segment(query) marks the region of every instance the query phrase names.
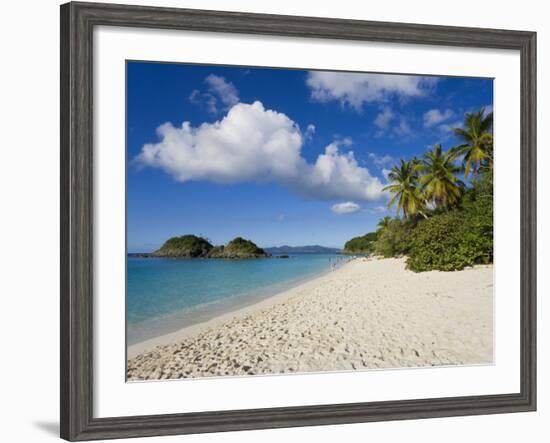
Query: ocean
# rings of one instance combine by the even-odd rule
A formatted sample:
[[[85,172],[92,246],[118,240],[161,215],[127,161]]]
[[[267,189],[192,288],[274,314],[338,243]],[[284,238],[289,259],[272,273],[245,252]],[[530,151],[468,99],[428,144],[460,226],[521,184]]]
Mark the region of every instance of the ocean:
[[[171,332],[181,328],[207,320],[223,313],[256,302],[329,271],[332,263],[343,263],[345,257],[334,254],[292,254],[289,259],[275,258],[242,260],[220,259],[183,259],[127,257],[127,337],[129,345],[156,336]]]

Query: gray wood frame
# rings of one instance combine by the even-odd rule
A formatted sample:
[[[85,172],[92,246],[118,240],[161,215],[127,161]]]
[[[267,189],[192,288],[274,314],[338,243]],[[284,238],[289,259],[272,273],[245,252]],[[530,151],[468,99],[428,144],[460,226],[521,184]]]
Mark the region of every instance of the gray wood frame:
[[[318,18],[87,3],[69,3],[61,6],[61,315],[61,437],[70,441],[303,426],[528,411],[536,410],[536,33],[531,32]],[[92,332],[93,276],[93,176],[92,172],[93,144],[92,61],[93,28],[99,25],[223,32],[437,45],[518,50],[521,58],[521,302],[521,392],[494,395],[279,408],[142,416],[93,418],[93,336]]]

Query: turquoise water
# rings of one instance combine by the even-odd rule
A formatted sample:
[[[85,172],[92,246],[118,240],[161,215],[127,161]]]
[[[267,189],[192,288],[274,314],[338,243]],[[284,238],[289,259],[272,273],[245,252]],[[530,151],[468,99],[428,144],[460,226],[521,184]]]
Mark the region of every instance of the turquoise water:
[[[275,258],[243,260],[142,258],[128,257],[127,262],[127,320],[129,325],[137,326],[141,323],[160,319],[185,311],[193,312],[197,307],[215,306],[234,298],[247,297],[256,294],[274,293],[319,274],[330,270],[331,263],[342,261],[342,256],[327,254],[293,254],[289,259],[279,259]]]

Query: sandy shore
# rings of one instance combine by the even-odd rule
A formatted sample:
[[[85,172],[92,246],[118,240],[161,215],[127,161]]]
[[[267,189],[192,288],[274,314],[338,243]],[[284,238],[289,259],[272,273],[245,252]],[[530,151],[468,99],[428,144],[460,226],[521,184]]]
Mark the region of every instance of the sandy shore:
[[[198,325],[128,347],[128,379],[132,380],[328,371],[491,363],[493,358],[493,266],[481,266],[457,272],[437,272],[413,273],[405,269],[404,259],[367,260],[358,258],[337,270],[256,304]]]

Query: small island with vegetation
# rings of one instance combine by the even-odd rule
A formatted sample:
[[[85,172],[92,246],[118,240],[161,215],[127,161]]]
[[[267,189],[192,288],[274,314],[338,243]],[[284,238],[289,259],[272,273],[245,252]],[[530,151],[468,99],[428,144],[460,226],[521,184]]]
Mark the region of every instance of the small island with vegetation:
[[[153,252],[138,252],[128,253],[128,257],[139,258],[148,258],[152,257],[169,258],[215,258],[238,259],[265,258],[290,258],[290,254],[337,254],[343,252],[339,249],[317,245],[297,246],[285,246],[265,248],[260,248],[253,242],[238,236],[225,245],[214,246],[208,239],[197,235],[189,234],[185,235],[173,237],[165,241],[159,249]]]
[[[215,258],[238,259],[266,258],[271,256],[251,241],[238,237],[232,240],[225,245],[214,246],[205,238],[194,235],[182,235],[184,236],[173,237],[169,239],[157,250],[151,253],[145,253],[129,254],[130,256],[139,257],[183,258]]]
[[[209,241],[201,237],[193,235],[182,235],[184,236],[173,237],[165,241],[161,248],[150,254],[150,256],[157,257],[188,258],[203,258],[207,257],[214,247]]]
[[[209,253],[208,257],[213,258],[245,259],[246,258],[265,258],[270,256],[261,248],[260,248],[254,243],[252,241],[237,237],[224,246],[215,246]]]

